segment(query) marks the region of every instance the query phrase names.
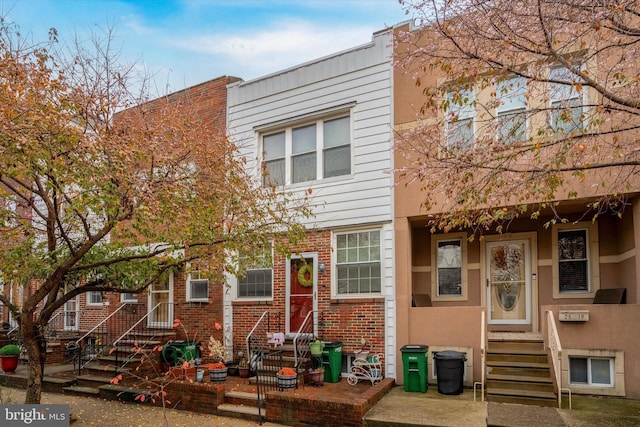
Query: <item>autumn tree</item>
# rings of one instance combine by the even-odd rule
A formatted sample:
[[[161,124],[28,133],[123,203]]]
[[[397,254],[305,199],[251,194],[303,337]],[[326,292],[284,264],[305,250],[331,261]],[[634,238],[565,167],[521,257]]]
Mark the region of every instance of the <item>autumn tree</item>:
[[[55,30],[50,31],[50,40],[39,43],[27,42],[17,27],[0,20],[0,269],[2,283],[31,289],[20,306],[0,292],[0,301],[10,310],[19,327],[19,334],[29,359],[29,380],[25,403],[40,403],[45,353],[44,329],[54,313],[67,301],[87,291],[139,293],[170,270],[195,263],[214,280],[224,280],[225,273],[239,273],[238,254],[250,257],[261,255],[267,246],[286,253],[287,244],[296,243],[303,232],[297,220],[308,214],[306,194],[293,195],[262,187],[259,179],[247,169],[234,144],[225,137],[225,131],[202,121],[187,102],[146,102],[150,79],[135,72],[138,68],[121,60],[111,29],[87,39],[61,43]]]
[[[640,89],[640,3],[629,0],[430,0],[426,1],[400,0],[407,13],[416,18],[417,27],[399,30],[396,47],[396,71],[411,79],[424,98],[416,108],[416,126],[399,134],[396,148],[407,160],[407,166],[397,172],[403,181],[421,185],[426,209],[434,214],[431,224],[434,230],[464,227],[480,232],[492,229],[502,231],[514,218],[549,218],[547,223],[567,220],[561,206],[579,201],[581,216],[593,220],[605,212],[621,215],[627,205],[627,196],[638,189]]]

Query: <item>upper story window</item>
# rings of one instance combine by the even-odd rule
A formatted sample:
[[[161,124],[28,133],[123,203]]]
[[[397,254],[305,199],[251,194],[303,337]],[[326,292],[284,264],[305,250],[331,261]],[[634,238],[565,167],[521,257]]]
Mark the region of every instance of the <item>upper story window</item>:
[[[263,135],[262,140],[264,174],[263,185],[273,185],[280,186],[290,184],[294,184],[338,176],[349,175],[351,171],[351,128],[349,116],[320,119],[300,125],[292,126],[277,132]]]
[[[190,272],[188,281],[187,290],[187,301],[198,302],[208,302],[208,298],[209,280],[201,275],[200,271],[196,270]]]
[[[574,224],[561,224],[553,226],[553,240],[552,244],[554,291],[554,298],[592,298],[599,287],[599,256],[597,230],[597,225],[589,222]]]
[[[382,285],[381,270],[381,243],[379,230],[338,233],[335,238],[336,267],[336,292],[338,296],[356,296],[362,294],[380,294]]]
[[[566,81],[568,84],[550,83],[550,99],[552,111],[551,118],[551,126],[554,131],[558,133],[569,133],[583,129],[583,125],[582,121],[583,111],[582,93],[578,91],[576,84],[570,84],[576,79],[572,72],[565,67],[553,67],[550,72],[550,80]]]
[[[265,254],[259,257],[256,261],[246,268],[244,277],[239,277],[238,281],[237,298],[271,298],[273,294],[273,270],[269,255]],[[247,258],[241,256],[240,263],[247,263]]]
[[[431,255],[432,275],[431,280],[432,286],[432,300],[467,300],[467,237],[465,233],[447,233],[449,234],[436,235],[432,236],[431,243]]]
[[[498,124],[497,136],[500,141],[509,143],[521,141],[527,138],[526,113],[526,80],[521,77],[517,77],[499,82],[496,89],[496,96],[499,103],[496,109]]]
[[[464,90],[462,91],[451,91],[447,93],[446,133],[446,145],[451,148],[464,149],[470,145],[474,136],[474,117],[475,113],[474,104],[474,95],[472,90]]]
[[[137,294],[131,293],[121,293],[121,302],[125,302],[136,303],[138,302]]]

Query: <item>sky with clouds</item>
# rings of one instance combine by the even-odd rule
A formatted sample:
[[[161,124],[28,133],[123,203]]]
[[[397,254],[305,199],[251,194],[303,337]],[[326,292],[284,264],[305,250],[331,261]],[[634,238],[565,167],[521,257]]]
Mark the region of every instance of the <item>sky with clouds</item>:
[[[154,73],[159,92],[173,92],[224,75],[229,75],[248,80],[369,42],[374,32],[409,19],[398,0],[137,0],[0,0],[0,14],[5,20],[19,24],[22,33],[29,33],[36,40],[46,40],[49,28],[56,27],[60,39],[70,39],[75,34],[83,36],[113,28],[117,37],[116,42],[121,44],[123,56]]]

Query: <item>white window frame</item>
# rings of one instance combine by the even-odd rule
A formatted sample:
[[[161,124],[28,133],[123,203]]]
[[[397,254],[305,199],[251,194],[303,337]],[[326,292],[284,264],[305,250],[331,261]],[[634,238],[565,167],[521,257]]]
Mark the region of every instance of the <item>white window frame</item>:
[[[527,90],[526,78],[519,77],[514,77],[498,82],[496,89],[496,99],[500,101],[500,105],[496,106],[496,117],[497,123],[496,138],[503,143],[517,143],[526,140],[529,134],[527,115],[527,104],[525,94]],[[511,123],[510,117],[517,116],[524,113],[524,128],[522,137],[513,136],[506,138],[502,138],[503,130],[505,123]]]
[[[263,130],[259,138],[260,144],[261,161],[263,165],[269,162],[284,161],[285,165],[284,178],[284,183],[280,183],[281,177],[276,180],[275,186],[307,185],[311,182],[319,180],[346,179],[353,175],[353,115],[350,109],[337,112],[289,123],[285,126]],[[349,154],[349,173],[325,177],[325,157],[326,153],[337,148],[346,148],[347,144],[325,147],[324,132],[324,124],[331,121],[346,118],[350,121],[348,126]],[[293,130],[315,125],[315,166],[316,170],[315,177],[309,180],[294,182],[293,171],[293,160],[303,154],[307,155],[313,152],[308,150],[303,153],[293,153]],[[285,155],[271,158],[265,149],[264,138],[284,133]],[[270,185],[268,175],[264,175],[262,181],[264,186]]]
[[[570,104],[576,101],[578,105],[570,108],[580,108],[580,116],[584,116],[584,97],[585,91],[578,92],[574,85],[563,85],[555,83],[550,83],[549,88],[549,93],[551,113],[549,118],[550,120],[550,127],[559,134],[565,134],[577,131],[581,131],[584,127],[584,123],[582,120],[577,126],[573,126],[569,129],[555,129],[556,123],[557,112],[559,112],[560,104],[565,104],[565,109],[567,104]],[[555,66],[550,69],[549,74],[550,79],[568,80],[569,78],[576,77],[569,69],[563,66]],[[566,125],[571,124],[567,122],[562,122]]]
[[[104,299],[101,292],[99,291],[91,291],[86,293],[86,305],[89,306],[103,306]],[[95,296],[98,295],[99,297],[99,302],[97,302],[93,301],[93,297]]]
[[[468,268],[467,255],[468,255],[467,244],[467,234],[463,232],[452,233],[432,235],[431,242],[431,297],[432,301],[464,301],[468,300],[468,276],[467,272]],[[440,295],[438,283],[438,244],[445,241],[459,241],[461,250],[461,295]]]
[[[381,228],[369,228],[365,229],[352,229],[332,233],[332,265],[334,274],[332,274],[332,296],[337,299],[370,298],[381,297],[384,287],[383,279],[384,277],[384,263],[383,250],[384,252],[383,231]],[[380,279],[380,290],[372,292],[350,293],[339,293],[339,269],[341,264],[350,265],[366,264],[375,263],[376,261],[379,263]],[[379,244],[378,251],[378,259],[363,261],[349,262],[339,263],[339,257],[338,238],[341,236],[362,233],[371,233],[377,231]]]
[[[187,280],[186,293],[186,298],[187,302],[209,302],[209,280],[201,277],[201,274],[199,270],[194,270],[189,273]],[[197,283],[206,285],[206,297],[193,297],[193,290],[192,286]]]
[[[475,132],[475,109],[474,105],[475,99],[475,94],[473,90],[468,89],[457,92],[455,91],[448,91],[446,97],[448,102],[448,106],[445,118],[445,143],[447,148],[452,149],[463,150],[470,147],[473,143]],[[467,131],[470,135],[469,140],[462,143],[456,141],[452,141],[452,137],[463,133],[466,137]],[[462,103],[454,102],[454,93],[461,97]],[[460,132],[460,129],[464,129],[464,132]]]
[[[600,264],[599,255],[598,224],[588,221],[574,223],[558,224],[552,225],[552,263],[553,299],[571,298],[594,298],[596,291],[600,288],[599,265]],[[588,291],[560,291],[559,264],[560,262],[558,252],[558,236],[560,231],[571,231],[574,230],[586,230],[587,242],[587,269]]]
[[[235,300],[248,301],[269,301],[273,300],[274,294],[274,274],[273,261],[268,268],[266,264],[267,256],[266,254],[260,257],[260,258],[264,260],[264,264],[262,265],[258,262],[254,263],[251,267],[246,268],[246,273],[244,278],[236,277],[236,283]],[[265,296],[250,296],[240,295],[241,281],[247,278],[249,272],[254,271],[265,271],[267,270],[271,270],[271,280],[270,285],[271,291],[271,295]],[[242,262],[243,256],[240,257],[240,262]],[[271,256],[272,261],[273,259],[273,252]],[[272,251],[271,247],[269,250]]]
[[[121,293],[120,296],[121,302],[125,302],[136,303],[138,302],[137,294],[127,293]]]

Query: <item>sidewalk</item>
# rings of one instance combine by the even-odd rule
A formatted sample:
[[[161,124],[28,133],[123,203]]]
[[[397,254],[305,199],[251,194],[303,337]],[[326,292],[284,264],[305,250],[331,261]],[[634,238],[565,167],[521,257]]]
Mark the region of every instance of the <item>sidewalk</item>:
[[[461,395],[440,395],[435,388],[430,387],[427,393],[405,393],[402,387],[395,387],[366,414],[366,427],[413,426],[454,427],[462,426],[477,427],[484,426],[507,427],[528,427],[533,426],[556,427],[589,427],[596,426],[625,427],[640,426],[640,401],[627,399],[579,396],[573,395],[572,402],[572,410],[568,410],[568,398],[563,399],[563,409],[479,401],[473,401],[473,391],[467,389]]]

